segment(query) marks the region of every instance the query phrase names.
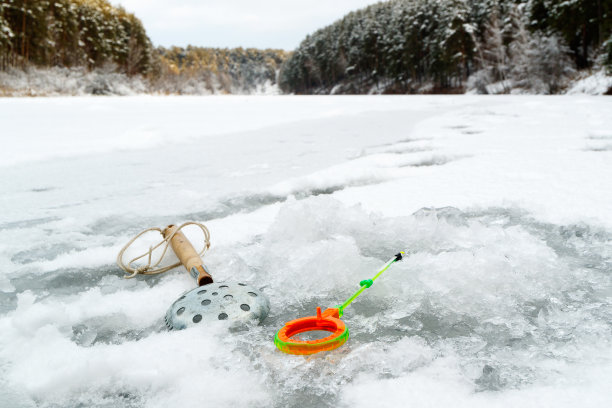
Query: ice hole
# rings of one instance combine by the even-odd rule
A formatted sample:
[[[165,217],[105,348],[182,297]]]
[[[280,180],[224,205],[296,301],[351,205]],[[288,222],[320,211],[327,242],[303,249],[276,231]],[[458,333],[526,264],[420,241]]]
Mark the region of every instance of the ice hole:
[[[294,340],[306,341],[319,340],[327,337],[331,335],[331,332],[323,330],[310,330],[312,331],[308,331],[296,334],[290,337]]]

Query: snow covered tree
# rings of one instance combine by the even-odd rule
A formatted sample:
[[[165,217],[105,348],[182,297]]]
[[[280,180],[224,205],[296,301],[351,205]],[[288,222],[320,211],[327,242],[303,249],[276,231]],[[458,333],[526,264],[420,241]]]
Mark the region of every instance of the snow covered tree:
[[[603,63],[607,68],[607,70],[608,74],[612,75],[612,35],[610,35],[610,36],[606,42],[605,41],[602,47],[603,51]]]
[[[594,61],[593,51],[602,45],[612,30],[612,0],[568,0],[564,1],[554,0],[532,0],[530,4],[531,12],[531,23],[533,27],[545,32],[553,30],[561,36],[569,46],[573,54],[576,65],[579,69],[591,66]]]
[[[534,88],[530,82],[534,80],[533,75],[532,57],[533,53],[531,48],[531,34],[527,27],[528,23],[528,19],[525,11],[524,4],[517,4],[509,11],[509,28],[511,41],[508,47],[508,51],[510,60],[510,69],[509,74],[513,83],[513,86],[525,89]]]
[[[546,34],[540,31],[530,32],[527,27],[529,21],[523,3],[512,8],[509,14],[509,29],[512,40],[509,45],[510,64],[511,68],[509,74],[513,87],[534,93],[555,93],[559,91],[564,83],[573,72],[572,63],[569,57],[570,50],[561,37],[554,34]]]
[[[539,93],[553,94],[558,92],[562,87],[574,70],[571,66],[571,62],[568,56],[570,50],[564,43],[563,39],[554,34],[547,36],[537,33],[532,36],[530,41],[529,52],[529,60],[531,68],[531,73],[530,77],[534,81],[540,81],[545,87],[538,89],[532,89]]]
[[[8,21],[5,17],[5,12],[8,12],[9,4],[0,1],[0,69],[6,69],[10,64],[9,56],[13,53],[11,48],[12,44],[11,39],[15,36]]]
[[[506,93],[509,89],[509,84],[506,83],[510,69],[509,60],[507,52],[507,48],[504,43],[503,32],[503,28],[500,19],[499,13],[496,8],[491,15],[489,22],[485,27],[484,42],[479,45],[478,55],[479,63],[481,70],[482,80],[488,82],[489,84],[497,82],[501,83],[501,89]]]
[[[239,48],[231,49],[220,49],[189,46],[185,48],[179,47],[158,47],[155,51],[155,57],[156,63],[150,76],[151,86],[153,90],[165,93],[193,94],[249,92],[267,83],[276,84],[278,70],[281,64],[286,58],[286,51],[268,49],[264,50]]]

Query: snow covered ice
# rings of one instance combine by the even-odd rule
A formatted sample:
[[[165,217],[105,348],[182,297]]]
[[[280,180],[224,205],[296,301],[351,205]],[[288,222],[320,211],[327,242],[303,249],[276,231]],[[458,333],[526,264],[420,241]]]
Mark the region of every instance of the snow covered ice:
[[[612,99],[602,97],[460,96],[326,97],[163,97],[0,99],[0,184],[2,188],[0,222],[0,407],[201,407],[420,406],[487,407],[508,406],[601,407],[612,405],[612,157]],[[271,310],[263,325],[229,334],[222,325],[168,333],[163,323],[164,312],[179,295],[195,286],[183,269],[156,276],[126,280],[114,261],[120,247],[141,229],[189,220],[204,222],[211,231],[212,247],[204,259],[216,280],[242,281],[259,288],[270,298]],[[342,302],[399,249],[408,253],[347,309],[343,318],[352,335],[340,349],[308,357],[286,355],[274,349],[273,334],[287,321]],[[203,243],[196,228],[185,231],[197,247]],[[145,248],[158,237],[148,235],[136,250]]]

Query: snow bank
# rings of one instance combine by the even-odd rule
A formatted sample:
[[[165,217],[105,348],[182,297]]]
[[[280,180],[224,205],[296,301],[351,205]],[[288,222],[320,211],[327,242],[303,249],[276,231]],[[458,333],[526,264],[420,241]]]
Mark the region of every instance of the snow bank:
[[[193,78],[173,77],[161,79],[153,83],[140,76],[131,76],[116,72],[112,66],[107,68],[100,68],[92,71],[82,68],[67,68],[61,67],[43,68],[29,67],[24,70],[12,68],[6,71],[0,71],[0,96],[62,96],[109,95],[122,96],[146,94],[208,95],[229,93],[243,95],[277,95],[281,93],[277,84],[269,80],[261,81],[249,84],[232,81],[228,91],[221,83],[219,76],[211,73],[207,80],[200,78]]]
[[[579,94],[602,95],[610,92],[612,88],[612,75],[607,75],[606,68],[601,68],[601,69],[587,76],[584,76],[575,81],[569,88],[566,93],[569,94]]]
[[[0,95],[19,96],[48,96],[71,95],[132,95],[146,93],[146,85],[140,76],[130,77],[123,74],[117,73],[109,69],[99,69],[91,71],[80,68],[62,68],[58,67],[48,68],[37,68],[31,67],[25,70],[11,68],[7,71],[0,71]]]

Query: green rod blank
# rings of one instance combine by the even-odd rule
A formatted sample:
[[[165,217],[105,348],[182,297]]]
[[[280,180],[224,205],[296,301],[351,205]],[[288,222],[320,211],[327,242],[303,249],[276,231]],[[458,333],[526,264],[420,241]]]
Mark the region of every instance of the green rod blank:
[[[339,315],[342,316],[344,308],[351,304],[364,290],[370,287],[377,278],[384,272],[394,263],[402,259],[403,251],[396,255],[384,265],[382,269],[378,271],[378,272],[372,279],[364,280],[360,282],[360,289],[358,290],[341,305],[338,307],[339,311]]]

